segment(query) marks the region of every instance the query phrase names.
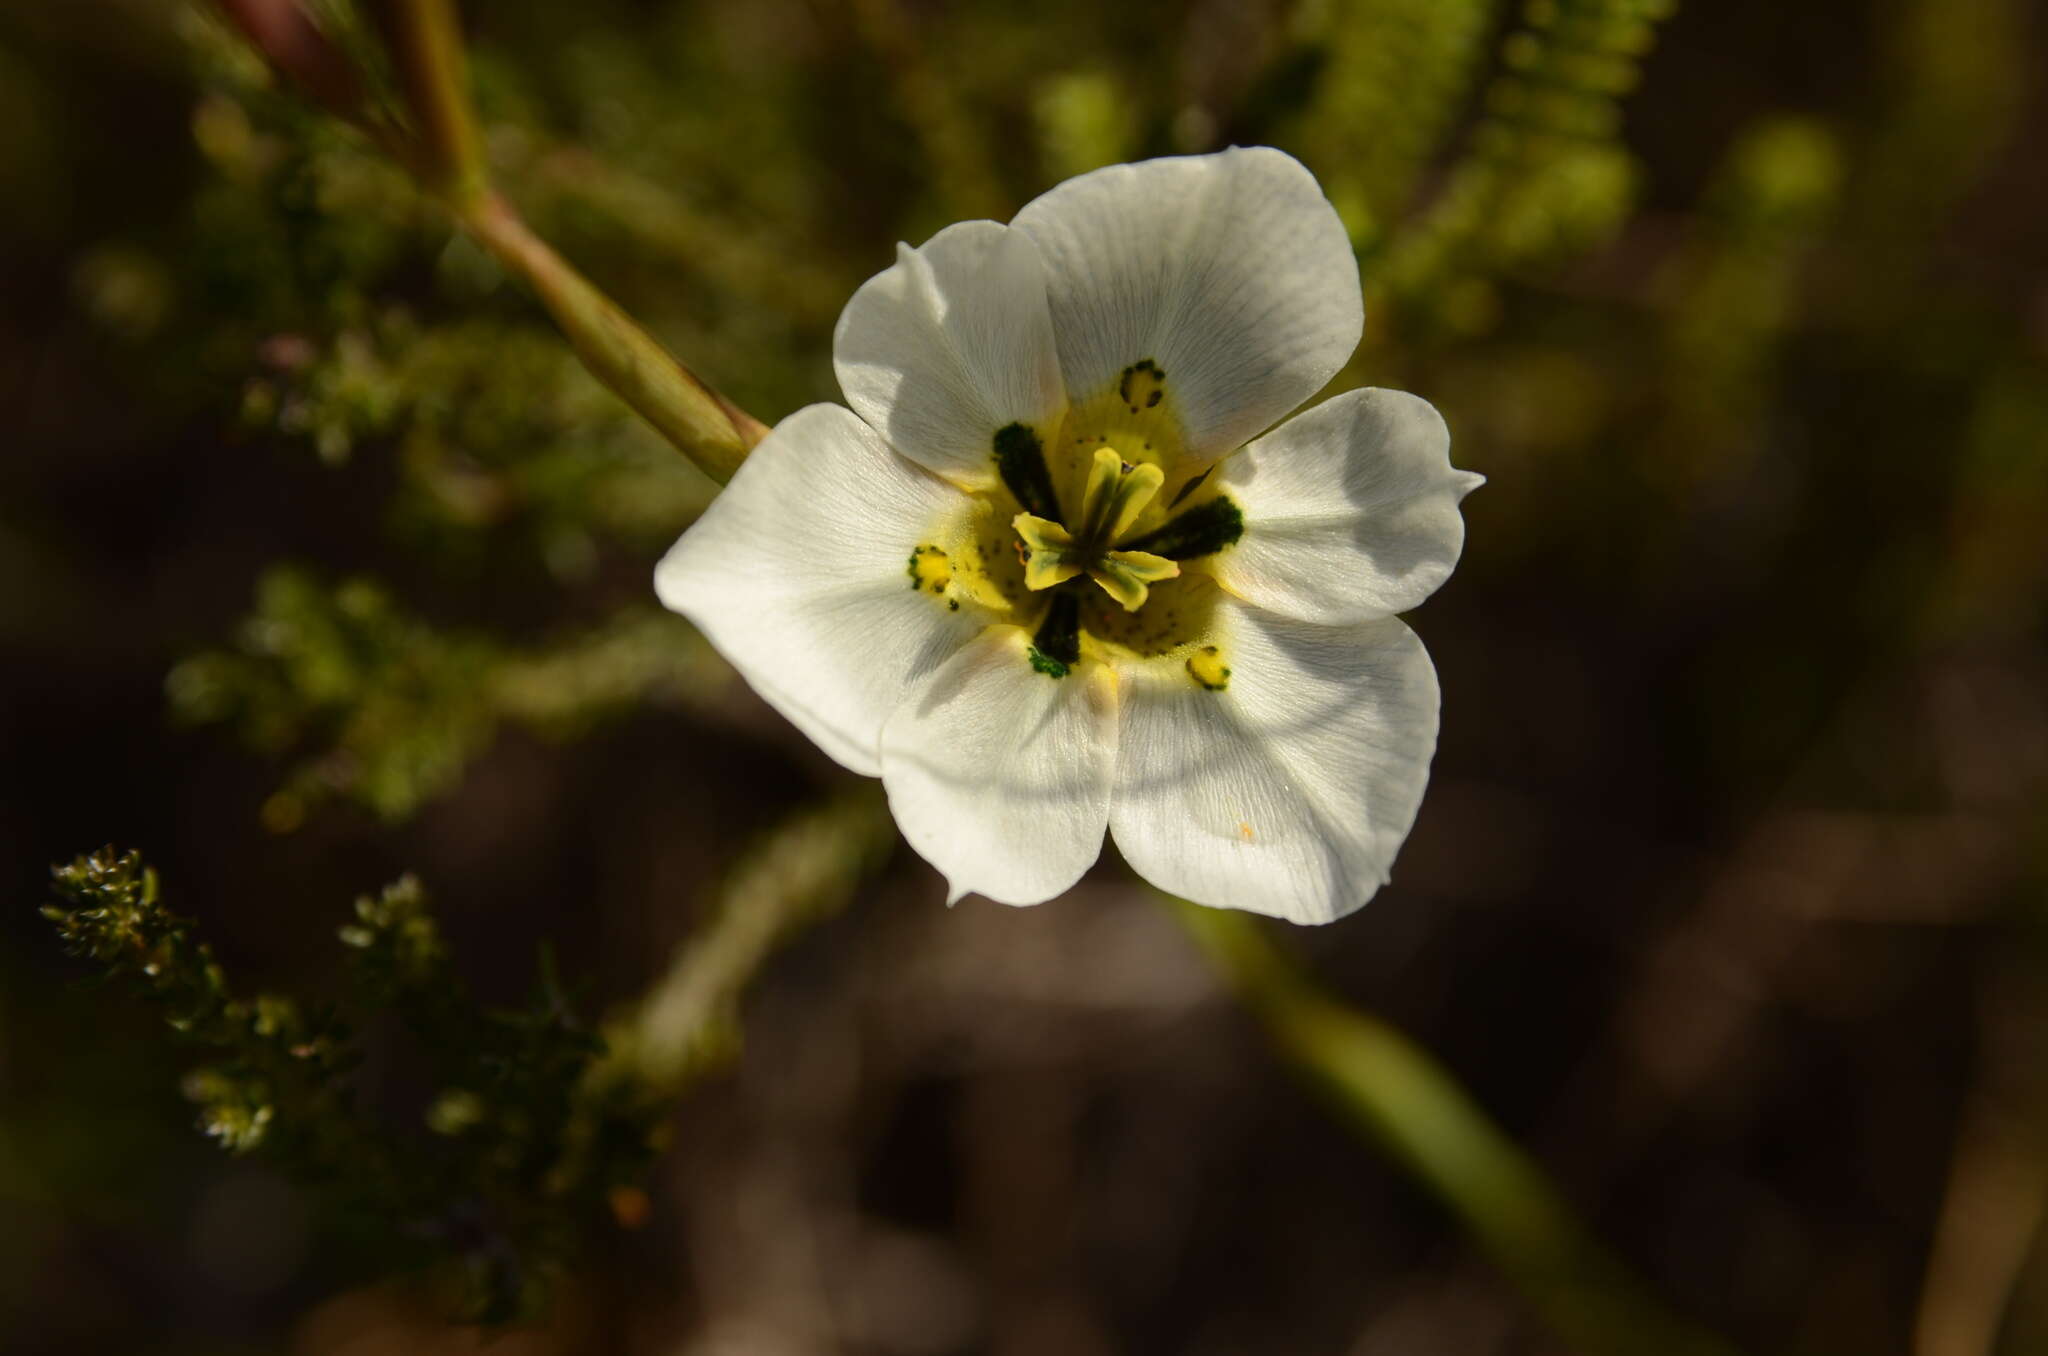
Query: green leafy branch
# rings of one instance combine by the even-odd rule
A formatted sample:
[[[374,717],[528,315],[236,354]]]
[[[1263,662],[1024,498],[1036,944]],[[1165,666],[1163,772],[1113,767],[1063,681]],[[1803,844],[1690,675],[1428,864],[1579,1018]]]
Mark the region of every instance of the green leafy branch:
[[[1635,202],[1635,162],[1618,139],[1621,98],[1634,88],[1660,22],[1675,9],[1675,0],[1527,0],[1522,25],[1502,42],[1499,71],[1481,95],[1483,112],[1466,152],[1448,171],[1443,186],[1421,217],[1387,239],[1384,248],[1369,258],[1371,284],[1411,314],[1431,315],[1452,331],[1484,328],[1492,315],[1488,280],[1601,244],[1618,229]]]
[[[388,1232],[400,1253],[420,1260],[453,1255],[467,1275],[470,1313],[481,1321],[503,1321],[536,1303],[586,1221],[602,1212],[617,1184],[638,1178],[651,1156],[657,1119],[651,1110],[608,1105],[604,1135],[582,1134],[611,1148],[606,1158],[583,1158],[572,1173],[559,1171],[564,1133],[585,1112],[574,1101],[581,1078],[603,1049],[548,982],[532,1007],[508,1013],[485,1009],[469,998],[455,974],[420,885],[410,877],[356,903],[355,920],[339,932],[351,955],[347,990],[359,1016],[392,1010],[431,1061],[436,1090],[422,1117],[425,1132],[382,1126],[361,1108],[352,1076],[363,1061],[363,1042],[335,1009],[307,1013],[295,999],[274,994],[238,995],[192,923],[164,906],[155,873],[134,853],[109,848],[55,869],[55,888],[63,903],[44,910],[68,946],[136,984],[187,1042],[209,1049],[215,1059],[184,1079],[205,1132],[233,1154],[262,1154],[305,1183],[326,1188],[356,1216]]]
[[[401,483],[391,513],[396,530],[459,557],[477,551],[480,534],[501,526],[517,527],[560,577],[588,574],[600,536],[637,545],[664,543],[703,506],[709,487],[700,477],[677,474],[672,453],[641,423],[628,417],[551,335],[495,317],[422,325],[402,308],[390,307],[323,340],[296,334],[274,336],[265,347],[267,368],[244,385],[244,421],[308,441],[325,463],[341,465],[366,441],[393,445]]]
[[[1299,145],[1349,226],[1356,246],[1369,255],[1381,251],[1398,228],[1419,181],[1479,68],[1495,5],[1487,2],[1445,3],[1440,0],[1328,0],[1299,7],[1292,21],[1293,48],[1276,62],[1263,91],[1267,103],[1278,103],[1287,144]]]
[[[292,1002],[276,997],[236,998],[209,946],[195,939],[191,923],[164,907],[155,871],[145,868],[138,855],[108,848],[54,870],[55,888],[66,904],[44,908],[69,950],[99,961],[111,975],[131,977],[164,1010],[167,1023],[189,1040],[227,1053],[228,1063],[189,1078],[186,1090],[202,1107],[201,1128],[233,1153],[266,1146],[311,1163],[359,1165],[366,1179],[388,1180],[388,1165],[366,1147],[337,1082],[354,1063],[355,1053],[330,1013],[307,1018]],[[290,1107],[290,1114],[279,1118],[279,1104]]]
[[[370,96],[377,83],[297,0],[221,0],[225,15],[270,64],[331,113],[359,130],[438,198],[457,221],[500,265],[531,288],[591,372],[709,475],[723,483],[767,429],[696,376],[527,225],[519,213],[491,184],[466,86],[467,74],[458,18],[450,0],[387,0],[379,9],[388,60],[404,98],[394,102]]]
[[[1593,1351],[1720,1352],[1721,1346],[1662,1314],[1571,1213],[1561,1196],[1436,1063],[1389,1028],[1320,994],[1237,915],[1188,912],[1186,920],[1283,1051],[1325,1086],[1349,1119],[1450,1206],[1563,1334]],[[1593,243],[1617,227],[1630,205],[1634,166],[1615,138],[1619,98],[1631,85],[1667,0],[1535,0],[1507,46],[1471,148],[1420,220],[1384,237],[1376,272],[1388,294],[1455,320],[1482,313],[1490,279]],[[535,289],[591,371],[720,480],[732,472],[759,430],[658,351],[643,331],[542,244],[489,187],[464,89],[464,64],[452,10],[445,0],[386,5],[391,55],[408,107],[393,154],[428,186],[493,257]],[[874,805],[804,822],[737,876],[730,896],[641,1006],[609,1027],[608,1054],[585,1065],[573,1104],[592,1109],[564,1141],[581,1147],[564,1162],[608,1162],[609,1126],[638,1124],[632,1112],[661,1102],[729,1045],[735,996],[777,943],[845,898],[848,862],[870,864],[887,840],[886,819]],[[1461,83],[1476,24],[1436,28],[1423,36],[1441,58],[1428,75],[1437,90]],[[439,1100],[438,1122],[456,1130],[475,1124],[468,1102]],[[1410,145],[1375,179],[1388,184],[1420,162]]]
[[[263,810],[265,821],[277,831],[294,829],[314,806],[338,795],[356,801],[387,820],[401,820],[453,785],[508,721],[545,734],[570,734],[663,692],[690,699],[723,687],[731,672],[690,628],[671,615],[648,608],[628,609],[590,631],[542,647],[518,648],[484,634],[440,629],[402,609],[381,586],[360,578],[327,587],[301,570],[280,566],[260,580],[255,611],[241,626],[234,648],[193,655],[173,669],[166,683],[175,716],[192,724],[232,723],[252,747],[272,755],[308,749]]]
[[[183,1080],[205,1132],[232,1154],[261,1154],[305,1184],[322,1189],[416,1264],[452,1259],[463,1275],[469,1315],[494,1324],[533,1310],[593,1225],[607,1218],[636,1225],[650,1206],[641,1182],[668,1135],[677,1097],[737,1047],[737,996],[779,945],[840,908],[894,850],[894,828],[878,796],[868,788],[794,818],[741,861],[712,902],[705,922],[649,996],[617,1014],[600,1033],[579,1021],[547,965],[534,1000],[510,1012],[480,1005],[460,981],[423,889],[411,876],[356,902],[353,920],[338,930],[347,954],[344,1009],[360,1022],[392,1013],[425,1058],[433,1089],[410,1124],[384,1124],[363,1110],[355,1075],[364,1062],[364,1042],[337,1007],[309,1011],[287,995],[240,996],[192,922],[165,906],[156,875],[136,853],[105,849],[53,870],[58,903],[43,910],[67,945],[158,1004],[173,1030],[212,1057]]]

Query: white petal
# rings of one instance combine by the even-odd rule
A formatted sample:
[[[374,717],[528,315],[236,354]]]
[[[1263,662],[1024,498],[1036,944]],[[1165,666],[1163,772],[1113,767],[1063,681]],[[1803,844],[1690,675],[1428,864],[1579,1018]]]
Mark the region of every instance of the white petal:
[[[1225,599],[1220,602],[1214,631],[1230,673],[1225,690],[1206,690],[1176,670],[1154,667],[1123,675],[1118,781],[1110,819],[1113,837],[1131,865],[1150,882],[1199,904],[1244,909],[1304,923],[1325,923],[1360,908],[1383,883],[1418,810],[1436,740],[1439,701],[1435,670],[1417,637],[1395,618],[1340,628],[1301,623]]]
[[[952,658],[934,683],[890,718],[882,737],[883,778],[892,812],[907,841],[948,879],[950,901],[972,891],[1006,904],[1034,904],[1061,894],[1079,879],[1100,854],[1116,757],[1116,677],[1101,664],[1084,663],[1057,679],[1032,668],[1028,637],[1019,627],[993,627]]]
[[[1013,223],[1039,246],[1068,395],[1080,402],[1115,383],[1126,368],[1149,357],[1163,371],[1167,393],[1177,400],[1192,455],[1208,459],[1234,450],[1311,396],[1346,363],[1362,332],[1362,302],[1358,270],[1344,226],[1307,169],[1280,150],[1258,147],[1108,167],[1063,183],[1023,208]]]
[[[1435,409],[1423,399],[1397,391],[1370,389],[1344,393],[1290,420],[1222,464],[1215,481],[1243,512],[1244,530],[1237,544],[1214,557],[1208,568],[1225,588],[1242,599],[1302,619],[1343,624],[1386,616],[1415,607],[1444,582],[1459,559],[1465,534],[1458,502],[1484,478],[1450,466],[1448,429]]]
[[[850,405],[904,455],[968,488],[984,488],[994,483],[993,435],[1015,421],[1032,426],[1044,440],[1054,437],[1065,403],[1040,260],[1030,239],[996,222],[972,221],[949,226],[916,250],[900,245],[898,263],[864,283],[842,311],[834,338],[834,369]]]
[[[841,764],[866,776],[880,773],[879,736],[888,714],[928,684],[943,662],[987,622],[976,610],[949,611],[941,600],[911,587],[905,564],[915,546],[970,505],[959,490],[891,452],[875,432],[845,407],[821,403],[789,415],[750,455],[727,487],[659,564],[654,581],[662,603],[688,617],[763,697]]]

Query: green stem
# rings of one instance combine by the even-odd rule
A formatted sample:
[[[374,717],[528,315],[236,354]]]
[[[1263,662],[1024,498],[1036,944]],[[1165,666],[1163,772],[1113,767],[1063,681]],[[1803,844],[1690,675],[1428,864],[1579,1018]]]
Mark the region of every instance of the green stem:
[[[508,270],[531,287],[588,369],[714,480],[726,483],[752,448],[767,434],[767,427],[707,385],[529,228],[504,198],[486,190],[468,201],[451,203],[461,224]]]
[[[488,192],[488,176],[476,123],[467,94],[467,70],[459,19],[452,0],[392,0],[385,6],[392,50],[431,160],[437,188],[459,212]]]
[[[454,0],[385,0],[385,30],[416,126],[409,133],[386,127],[368,111],[359,76],[296,0],[220,0],[223,11],[268,60],[330,109],[366,131],[447,205],[455,217],[503,266],[533,290],[588,369],[716,482],[724,483],[769,429],[702,381],[592,283],[528,228],[512,206],[491,188],[480,135],[468,92],[466,61]]]
[[[533,289],[592,374],[639,413],[713,479],[723,484],[768,430],[701,380],[528,227],[509,203],[492,190],[470,101],[461,31],[453,0],[388,0],[392,48],[435,168],[435,187],[461,224],[506,268]]]
[[[1429,1055],[1391,1026],[1327,996],[1269,941],[1256,920],[1246,914],[1175,902],[1173,911],[1284,1054],[1320,1086],[1346,1120],[1378,1145],[1460,1217],[1493,1260],[1574,1348],[1600,1356],[1732,1356],[1732,1348],[1664,1313],[1589,1233],[1541,1169],[1516,1146]]]

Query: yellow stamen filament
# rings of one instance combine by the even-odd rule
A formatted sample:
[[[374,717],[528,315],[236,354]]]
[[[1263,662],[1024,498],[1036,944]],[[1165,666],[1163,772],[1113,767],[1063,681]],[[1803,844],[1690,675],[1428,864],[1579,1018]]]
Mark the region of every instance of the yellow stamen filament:
[[[1164,484],[1164,474],[1158,466],[1149,464],[1134,466],[1124,463],[1115,449],[1104,445],[1094,452],[1083,499],[1080,534],[1084,540],[1108,544],[1125,534]]]
[[[1077,547],[1072,535],[1061,524],[1027,513],[1019,513],[1012,522],[1024,546],[1025,584],[1031,590],[1043,590],[1078,576],[1084,571],[1083,552]]]
[[[1128,611],[1137,611],[1147,600],[1150,585],[1180,575],[1180,568],[1177,563],[1152,553],[1137,551],[1111,551],[1089,568],[1089,576]]]
[[[1111,550],[1113,543],[1130,529],[1158,493],[1165,479],[1158,465],[1127,465],[1113,448],[1103,445],[1094,453],[1083,495],[1078,532],[1070,532],[1062,525],[1029,513],[1018,513],[1012,522],[1023,545],[1026,587],[1036,590],[1050,588],[1086,573],[1126,610],[1135,611],[1145,604],[1152,584],[1180,575],[1176,562],[1148,552]]]

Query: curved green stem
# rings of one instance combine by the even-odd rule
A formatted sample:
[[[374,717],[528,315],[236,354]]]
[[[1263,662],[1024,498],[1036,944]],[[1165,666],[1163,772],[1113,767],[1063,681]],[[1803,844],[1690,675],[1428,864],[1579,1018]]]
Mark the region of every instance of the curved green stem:
[[[1385,1022],[1347,1007],[1325,994],[1272,944],[1251,915],[1175,902],[1172,910],[1284,1054],[1321,1087],[1340,1113],[1457,1214],[1486,1251],[1560,1335],[1591,1356],[1734,1356],[1731,1347],[1670,1317],[1643,1293],[1635,1279],[1592,1237],[1545,1175],[1426,1052]]]
[[[454,0],[387,0],[392,46],[435,173],[433,187],[463,226],[508,270],[531,287],[592,373],[715,480],[723,484],[768,429],[703,382],[524,223],[510,203],[492,189],[469,96],[465,54]]]
[[[405,84],[408,103],[420,124],[419,131],[429,154],[435,186],[459,210],[488,191],[488,179],[481,141],[469,100],[466,61],[459,20],[452,0],[389,0],[384,6],[394,59]]]
[[[750,450],[767,434],[767,427],[708,386],[530,229],[502,197],[486,190],[467,200],[450,203],[462,224],[503,266],[531,287],[590,371],[721,485],[730,478]]]
[[[296,0],[218,0],[224,12],[268,61],[330,110],[363,129],[447,206],[458,222],[507,270],[531,288],[592,374],[635,410],[710,477],[723,484],[769,429],[705,383],[525,224],[511,204],[493,191],[468,90],[466,62],[454,0],[385,0],[383,12],[395,66],[402,76],[413,128],[388,128],[369,109],[359,76]]]

